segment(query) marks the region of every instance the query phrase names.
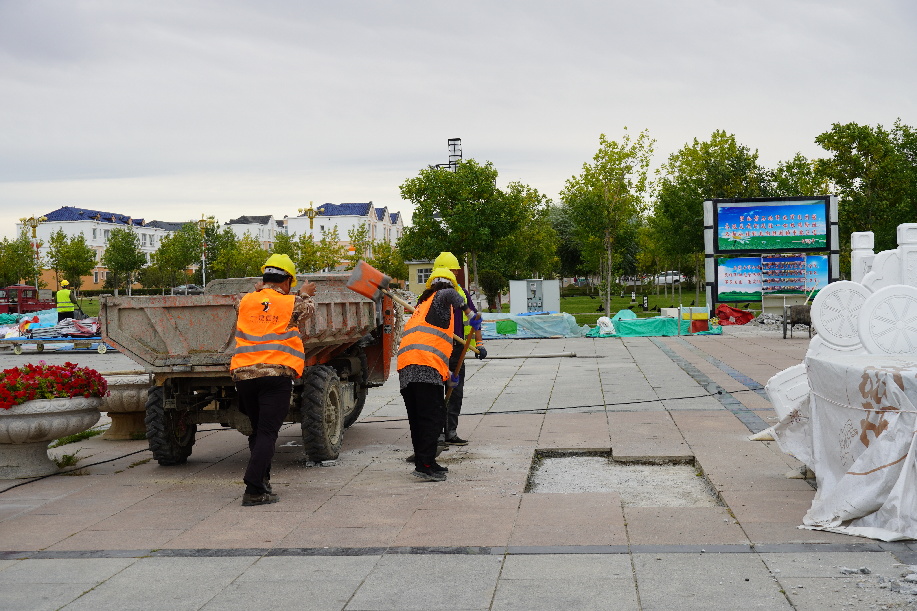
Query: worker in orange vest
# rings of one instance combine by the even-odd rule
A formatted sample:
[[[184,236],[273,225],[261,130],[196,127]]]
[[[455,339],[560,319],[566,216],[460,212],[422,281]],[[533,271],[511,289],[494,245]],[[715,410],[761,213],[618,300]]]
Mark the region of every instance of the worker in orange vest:
[[[433,269],[429,286],[420,296],[415,311],[405,326],[397,357],[397,364],[401,393],[406,405],[414,454],[415,469],[412,475],[423,481],[445,481],[448,469],[435,462],[438,439],[446,418],[444,383],[455,386],[460,380],[449,372],[449,360],[452,349],[453,311],[465,312],[472,328],[480,329],[481,315],[473,313],[458,290],[458,285],[454,275],[448,268]]]
[[[315,284],[306,280],[296,295],[290,292],[297,283],[295,266],[287,254],[272,254],[262,267],[262,281],[257,284],[254,292],[246,294],[239,303],[235,338],[236,346],[230,365],[231,375],[237,390],[240,411],[249,417],[253,431],[248,437],[250,457],[243,479],[246,486],[242,506],[254,506],[275,503],[278,499],[270,484],[270,468],[279,431],[289,411],[293,380],[303,374],[305,357],[302,337],[307,323],[314,313]]]

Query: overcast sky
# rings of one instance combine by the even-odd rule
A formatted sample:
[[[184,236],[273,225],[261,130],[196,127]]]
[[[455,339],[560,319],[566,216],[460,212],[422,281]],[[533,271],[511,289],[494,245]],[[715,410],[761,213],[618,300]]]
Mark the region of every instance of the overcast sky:
[[[633,134],[646,128],[657,141],[656,165],[694,138],[706,140],[716,128],[735,134],[740,143],[759,151],[761,162],[769,167],[800,152],[811,158],[822,154],[812,140],[835,122],[891,126],[897,117],[913,127],[917,92],[917,3],[912,0],[768,0],[424,1],[179,0],[0,0],[0,236],[14,237],[16,219],[70,205],[154,220],[183,221],[213,215],[222,222],[243,215],[293,215],[309,203],[373,202],[410,217],[411,207],[400,198],[399,185],[427,165],[447,161],[447,138],[462,137],[465,158],[494,162],[501,186],[520,180],[556,200],[564,184],[597,151],[599,133],[618,140],[626,125]]]

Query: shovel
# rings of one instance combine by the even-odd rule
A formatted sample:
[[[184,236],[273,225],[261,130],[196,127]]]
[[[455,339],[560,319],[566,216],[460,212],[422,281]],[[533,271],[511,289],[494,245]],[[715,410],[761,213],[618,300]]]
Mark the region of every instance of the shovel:
[[[392,279],[361,259],[355,267],[345,287],[376,302],[384,294],[388,296],[401,305],[410,313],[414,313],[414,307],[402,299],[391,293],[387,288]],[[465,343],[465,339],[453,333],[451,337],[460,342]],[[472,347],[473,352],[478,353],[477,349]]]

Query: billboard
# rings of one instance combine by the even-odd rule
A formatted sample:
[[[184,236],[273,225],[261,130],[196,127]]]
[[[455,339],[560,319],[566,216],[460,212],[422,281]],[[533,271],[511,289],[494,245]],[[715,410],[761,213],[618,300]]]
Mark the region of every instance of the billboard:
[[[713,200],[715,237],[713,246],[715,253],[817,252],[829,250],[829,197],[819,197],[767,199],[761,198],[745,199]]]
[[[716,258],[716,302],[747,302],[760,301],[763,294],[796,294],[817,295],[818,290],[827,286],[829,281],[829,255],[782,254],[752,257]]]

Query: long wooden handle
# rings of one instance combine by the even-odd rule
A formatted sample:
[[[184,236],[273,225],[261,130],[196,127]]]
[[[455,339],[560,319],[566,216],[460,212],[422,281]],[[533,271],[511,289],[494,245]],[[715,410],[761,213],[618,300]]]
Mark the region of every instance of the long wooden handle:
[[[459,375],[467,352],[470,349],[471,335],[465,341],[453,375],[454,377]],[[454,389],[454,387],[450,386],[447,391],[445,397],[445,404],[448,405],[449,400]]]
[[[415,308],[405,301],[392,293],[388,290],[382,289],[382,292],[392,298],[396,302],[403,306],[408,312],[413,313],[415,310]],[[465,339],[461,337],[456,334],[452,333],[453,339],[463,343],[465,343]],[[474,347],[469,347],[476,353],[480,352]]]

